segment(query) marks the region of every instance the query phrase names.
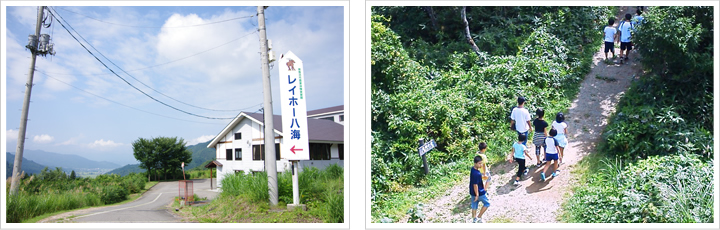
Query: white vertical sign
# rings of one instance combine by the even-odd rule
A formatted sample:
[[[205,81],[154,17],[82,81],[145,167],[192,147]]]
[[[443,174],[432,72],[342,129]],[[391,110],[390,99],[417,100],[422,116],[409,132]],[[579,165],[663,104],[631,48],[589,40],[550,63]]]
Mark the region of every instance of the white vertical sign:
[[[279,63],[280,103],[281,103],[282,117],[283,143],[280,147],[281,158],[289,160],[309,160],[308,130],[307,123],[306,98],[307,92],[305,86],[305,76],[302,61],[289,50],[287,53],[283,55]]]

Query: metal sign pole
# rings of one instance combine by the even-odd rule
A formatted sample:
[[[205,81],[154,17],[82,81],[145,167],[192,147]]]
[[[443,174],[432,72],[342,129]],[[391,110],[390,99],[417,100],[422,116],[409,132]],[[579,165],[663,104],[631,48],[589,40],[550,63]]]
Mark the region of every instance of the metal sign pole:
[[[298,165],[299,167],[298,161],[292,161],[292,173],[293,193],[293,203],[294,205],[298,205],[300,204],[298,175]]]

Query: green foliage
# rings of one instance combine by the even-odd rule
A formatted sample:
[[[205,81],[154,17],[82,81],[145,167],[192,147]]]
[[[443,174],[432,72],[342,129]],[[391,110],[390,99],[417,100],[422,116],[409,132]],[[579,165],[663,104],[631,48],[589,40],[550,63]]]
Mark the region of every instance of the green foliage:
[[[407,214],[410,216],[408,220],[408,223],[422,223],[425,221],[426,217],[423,211],[424,206],[422,203],[418,203],[415,207],[408,209]]]
[[[585,223],[652,223],[657,222],[708,223],[713,221],[713,206],[714,198],[712,161],[706,162],[693,155],[675,155],[673,156],[653,156],[645,160],[641,160],[626,167],[621,163],[614,163],[606,162],[606,167],[601,172],[591,175],[589,185],[585,187],[578,187],[572,198],[565,204],[565,208],[570,215],[567,221]]]
[[[630,87],[616,109],[617,113],[611,119],[603,134],[604,143],[598,149],[608,156],[617,159],[615,163],[606,162],[599,173],[590,175],[587,187],[577,187],[574,194],[564,205],[566,210],[565,217],[568,222],[637,222],[709,223],[713,221],[714,210],[713,165],[713,136],[711,132],[714,118],[712,114],[713,103],[712,38],[712,7],[661,7],[653,7],[645,16],[646,23],[638,27],[633,39],[643,57],[642,63],[650,72]]]
[[[173,178],[182,178],[182,170],[180,167],[182,162],[189,164],[192,160],[192,152],[188,150],[183,139],[175,137],[157,137],[150,139],[140,138],[132,143],[134,156],[137,160],[141,162],[140,167],[146,169],[149,173],[158,172],[166,179],[169,177]]]
[[[342,167],[336,165],[332,165],[323,170],[319,170],[314,167],[305,168],[298,174],[298,179],[300,198],[300,202],[307,205],[311,212],[320,217],[326,222],[333,223],[341,223],[344,219],[344,183],[343,185],[344,175]],[[266,172],[259,172],[252,174],[247,174],[241,172],[224,177],[222,181],[222,195],[231,196],[239,196],[244,198],[253,203],[266,204],[269,198]],[[278,200],[284,203],[288,204],[293,202],[292,185],[292,176],[291,172],[278,173]]]
[[[433,7],[439,25],[437,31],[427,32],[428,27],[416,28],[417,20],[427,20],[420,24],[430,25],[428,14],[422,7],[374,7],[371,23],[371,65],[372,89],[371,120],[372,124],[371,179],[371,192],[374,214],[395,202],[389,200],[393,193],[402,192],[413,186],[426,186],[427,182],[441,179],[432,172],[427,176],[423,174],[421,157],[417,154],[418,138],[434,139],[439,146],[426,156],[431,169],[447,170],[469,161],[479,142],[484,141],[491,147],[487,154],[491,162],[503,160],[503,149],[508,148],[515,134],[507,129],[509,110],[516,105],[517,96],[527,97],[529,111],[543,107],[548,115],[566,110],[577,91],[579,82],[590,69],[592,55],[600,45],[602,20],[610,12],[608,7],[468,7],[468,19],[471,30],[480,32],[472,36],[495,39],[487,42],[475,40],[479,47],[494,46],[482,50],[487,52],[478,57],[462,39],[464,31],[457,7]]]
[[[101,195],[101,200],[106,204],[111,204],[119,202],[125,200],[129,194],[127,189],[124,189],[123,187],[116,185],[110,185],[102,188]]]
[[[129,193],[139,193],[144,187],[147,180],[143,175],[134,173],[124,177],[116,175],[100,175],[93,179],[89,178],[79,178],[71,179],[59,168],[50,172],[46,167],[38,176],[22,178],[17,195],[10,197],[7,193],[8,201],[6,206],[8,222],[15,223],[48,213],[85,207],[116,203],[127,199]]]

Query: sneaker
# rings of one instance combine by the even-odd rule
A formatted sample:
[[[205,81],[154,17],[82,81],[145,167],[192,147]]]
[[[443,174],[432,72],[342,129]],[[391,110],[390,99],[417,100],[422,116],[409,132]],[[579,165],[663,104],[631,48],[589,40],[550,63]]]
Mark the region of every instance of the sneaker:
[[[482,218],[477,218],[476,222],[474,223],[483,223]]]
[[[478,218],[473,218],[472,224],[473,223],[477,223],[478,222]]]
[[[527,176],[527,175],[529,171],[528,169],[525,169],[523,173],[523,176]]]
[[[544,171],[542,174],[541,172],[541,180],[543,183],[546,179],[546,178]]]
[[[560,171],[561,170],[555,170],[557,171],[553,172],[552,177],[554,177],[558,176],[558,175]]]
[[[515,180],[513,184],[514,185],[516,186],[519,185],[519,181],[517,180]]]
[[[556,177],[556,172],[553,172],[551,175],[551,177],[554,177],[552,178]]]
[[[538,162],[536,165],[536,167],[540,167],[542,164],[542,162]]]

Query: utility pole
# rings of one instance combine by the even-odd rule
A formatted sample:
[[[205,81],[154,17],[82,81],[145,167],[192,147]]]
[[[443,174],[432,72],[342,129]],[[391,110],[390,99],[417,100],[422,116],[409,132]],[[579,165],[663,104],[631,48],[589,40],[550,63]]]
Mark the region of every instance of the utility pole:
[[[275,145],[273,117],[272,96],[269,68],[268,44],[266,33],[264,12],[265,6],[258,6],[257,10],[259,27],[261,56],[263,77],[264,97],[264,115],[265,126],[264,130],[265,162],[265,168],[268,178],[269,197],[271,206],[276,206],[278,203],[278,198],[277,175],[275,151]]]
[[[30,49],[32,54],[26,87],[23,107],[18,135],[18,140],[14,163],[13,170],[10,192],[10,195],[16,195],[18,190],[18,185],[21,173],[22,159],[23,158],[24,146],[29,105],[33,83],[34,69],[37,55],[39,50],[37,38],[40,38],[40,34],[42,23],[43,14],[45,6],[38,7],[38,13],[34,40],[30,37],[30,43],[26,47]]]

